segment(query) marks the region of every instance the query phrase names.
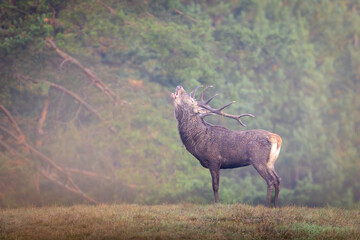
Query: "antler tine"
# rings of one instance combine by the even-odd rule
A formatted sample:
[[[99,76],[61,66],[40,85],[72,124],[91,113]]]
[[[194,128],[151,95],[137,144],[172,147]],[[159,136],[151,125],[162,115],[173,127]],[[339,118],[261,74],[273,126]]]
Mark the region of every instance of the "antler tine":
[[[192,98],[195,99],[197,90],[201,87],[203,86],[201,85],[197,87],[196,87],[193,92]],[[191,96],[191,95],[190,94],[190,96]]]
[[[203,118],[210,115],[218,115],[234,119],[238,122],[244,127],[246,127],[246,125],[242,122],[240,118],[247,116],[250,117],[255,117],[254,115],[247,113],[239,115],[234,115],[228,114],[223,112],[223,110],[233,104],[236,101],[233,101],[223,106],[216,109],[213,108],[209,106],[210,101],[211,101],[219,94],[216,94],[210,98],[205,102],[203,98],[204,98],[204,96],[205,90],[213,86],[206,86],[202,91],[200,95],[200,99],[197,104],[204,109],[208,111],[209,112],[202,113],[198,115],[202,118]],[[195,94],[199,87],[198,87],[194,90]],[[194,93],[193,98],[196,97]]]
[[[202,91],[200,97],[200,101],[203,102],[204,102],[203,98],[204,96],[204,92],[205,94],[206,89],[213,87],[214,86],[209,85],[211,86],[206,86]],[[212,97],[210,101],[215,97],[216,96]]]
[[[205,103],[205,105],[209,104],[211,100],[212,101],[218,94],[215,94],[215,95],[208,99]]]
[[[252,114],[246,113],[244,114],[242,114],[238,116],[240,118],[246,116],[248,116],[253,118],[256,117]]]
[[[245,114],[237,115],[233,115],[221,112],[218,114],[232,119],[238,120],[237,121],[244,127],[246,127],[246,125],[242,122],[240,118],[245,116],[254,117],[255,117],[254,115],[246,113]]]
[[[245,125],[240,119],[235,119],[244,127],[246,127],[246,123]]]
[[[205,109],[209,111],[208,113],[202,114],[199,116],[203,118],[207,116],[215,114],[233,119],[234,119],[238,122],[244,127],[246,127],[246,125],[242,122],[240,118],[243,117],[247,116],[250,117],[255,117],[254,115],[247,113],[239,115],[233,115],[225,113],[222,110],[234,103],[236,101],[233,101],[217,109],[215,109],[211,108],[208,104],[216,95],[211,98],[205,103],[200,103],[200,106]]]
[[[215,111],[219,111],[220,112],[227,107],[233,104],[234,103],[236,102],[234,101],[231,102],[227,104],[222,107],[219,108]]]

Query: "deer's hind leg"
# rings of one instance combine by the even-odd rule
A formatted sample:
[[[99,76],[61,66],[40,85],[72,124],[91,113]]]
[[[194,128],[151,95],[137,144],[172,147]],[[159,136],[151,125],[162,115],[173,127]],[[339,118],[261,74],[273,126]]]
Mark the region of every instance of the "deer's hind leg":
[[[266,181],[267,185],[267,193],[266,202],[265,206],[270,207],[271,195],[275,185],[275,181],[276,181],[271,173],[267,167],[267,165],[265,164],[257,163],[253,163],[252,165],[263,178]]]
[[[271,138],[271,143],[272,143],[268,161],[267,162],[267,168],[269,173],[273,178],[275,181],[274,180],[275,192],[275,202],[274,206],[277,207],[278,207],[278,198],[280,190],[281,179],[277,173],[276,172],[274,166],[275,162],[277,159],[279,155],[282,143],[282,141],[281,137],[275,134],[273,134],[273,136]]]
[[[270,168],[268,170],[271,175],[275,181],[274,180],[275,192],[275,201],[274,206],[277,207],[278,207],[278,201],[279,203],[278,199],[280,190],[281,180],[281,179],[276,172],[274,168],[274,167]]]

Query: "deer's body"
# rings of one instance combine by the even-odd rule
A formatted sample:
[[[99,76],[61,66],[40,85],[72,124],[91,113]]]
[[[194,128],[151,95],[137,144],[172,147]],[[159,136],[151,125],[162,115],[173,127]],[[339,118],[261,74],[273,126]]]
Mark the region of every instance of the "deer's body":
[[[281,179],[275,171],[274,164],[279,154],[281,145],[281,138],[276,134],[263,130],[233,131],[223,127],[212,125],[204,121],[203,117],[214,113],[228,117],[235,118],[242,124],[239,117],[246,116],[253,116],[248,114],[237,116],[226,114],[222,112],[223,108],[213,109],[207,105],[209,102],[204,103],[203,98],[203,91],[199,102],[189,96],[182,87],[177,87],[176,92],[172,94],[174,100],[175,114],[178,121],[178,128],[181,139],[186,148],[191,154],[197,158],[202,166],[209,169],[212,176],[212,180],[215,202],[218,202],[219,177],[220,169],[235,168],[252,165],[267,182],[268,189],[266,205],[269,206],[271,193],[275,186],[275,206],[278,206],[278,197]]]

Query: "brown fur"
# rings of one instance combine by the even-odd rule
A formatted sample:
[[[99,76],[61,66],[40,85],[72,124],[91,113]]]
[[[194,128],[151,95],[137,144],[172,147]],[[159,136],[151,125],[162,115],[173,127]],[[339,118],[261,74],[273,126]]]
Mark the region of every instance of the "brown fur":
[[[219,179],[220,169],[243,167],[245,166],[252,165],[264,179],[268,185],[266,202],[266,206],[270,205],[271,193],[275,186],[275,208],[278,204],[278,197],[280,189],[281,178],[275,173],[274,165],[280,151],[282,141],[279,135],[260,129],[245,131],[233,131],[220,126],[215,126],[205,122],[202,116],[209,115],[209,110],[202,107],[203,105],[188,95],[182,87],[178,86],[175,92],[171,94],[175,110],[175,115],[178,122],[178,130],[182,141],[188,151],[197,158],[202,166],[209,169],[211,173],[215,202],[218,202]]]

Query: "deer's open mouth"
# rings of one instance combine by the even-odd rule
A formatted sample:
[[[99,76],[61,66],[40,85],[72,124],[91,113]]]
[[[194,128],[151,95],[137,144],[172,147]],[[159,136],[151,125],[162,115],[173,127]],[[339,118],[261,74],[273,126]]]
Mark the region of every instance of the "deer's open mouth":
[[[171,93],[171,97],[175,100],[180,94],[181,90],[183,90],[183,87],[181,86],[177,86],[175,92],[173,93]]]

